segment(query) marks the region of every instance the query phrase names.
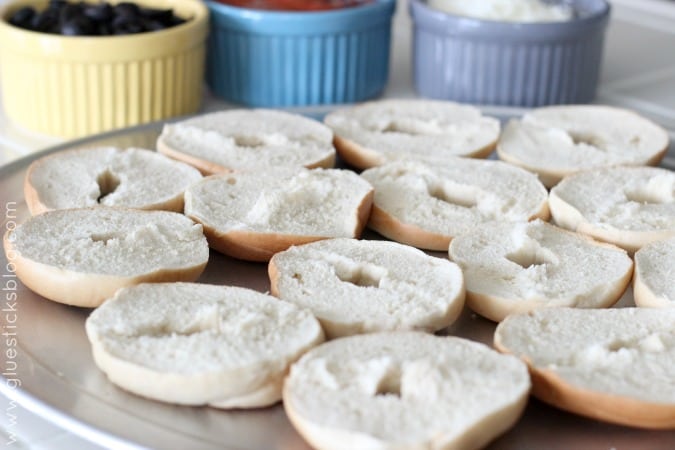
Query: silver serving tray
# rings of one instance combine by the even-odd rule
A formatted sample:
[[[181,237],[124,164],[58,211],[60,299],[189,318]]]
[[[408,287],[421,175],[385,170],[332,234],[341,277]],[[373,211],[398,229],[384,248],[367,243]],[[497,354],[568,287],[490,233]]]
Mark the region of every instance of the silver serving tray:
[[[14,277],[4,252],[0,252],[0,304],[5,311],[0,314],[0,322],[6,335],[0,358],[4,379],[0,384],[0,391],[30,411],[84,438],[106,447],[123,448],[229,449],[246,450],[307,450],[308,446],[289,424],[281,405],[249,411],[226,411],[205,407],[179,407],[148,400],[128,393],[112,385],[94,364],[84,329],[84,321],[91,310],[53,303],[28,290]],[[611,425],[569,414],[532,399],[522,418],[514,428],[491,444],[489,449],[618,449],[675,449],[675,431],[649,431]],[[104,145],[153,147],[163,124],[150,124],[83,139],[48,149],[0,168],[0,204],[4,209],[2,233],[30,216],[23,198],[23,181],[26,168],[35,159],[64,149]],[[269,285],[265,264],[241,262],[212,251],[208,266],[200,281],[206,283],[246,286],[261,291],[268,291]],[[490,344],[495,324],[465,310],[460,319],[447,332]],[[675,148],[671,148],[663,165],[675,169]],[[503,118],[521,111],[499,109],[486,111]],[[633,303],[630,290],[619,303],[624,305]],[[13,293],[19,298],[14,306]],[[321,110],[309,114],[321,115]]]

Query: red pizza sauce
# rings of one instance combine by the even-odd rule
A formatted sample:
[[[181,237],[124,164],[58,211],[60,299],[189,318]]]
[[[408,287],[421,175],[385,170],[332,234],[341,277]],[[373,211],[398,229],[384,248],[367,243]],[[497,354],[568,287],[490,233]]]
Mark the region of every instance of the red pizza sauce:
[[[284,11],[317,11],[338,9],[352,7],[371,2],[375,0],[247,0],[217,0],[218,2],[232,6],[254,9]]]

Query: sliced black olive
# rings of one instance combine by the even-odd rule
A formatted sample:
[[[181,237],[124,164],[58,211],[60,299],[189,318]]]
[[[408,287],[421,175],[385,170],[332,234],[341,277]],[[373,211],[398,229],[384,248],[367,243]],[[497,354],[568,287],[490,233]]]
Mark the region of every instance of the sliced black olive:
[[[124,2],[114,5],[104,2],[94,4],[81,1],[77,3],[70,3],[65,0],[49,0],[47,8],[38,13],[35,9],[28,7],[21,8],[12,14],[8,20],[10,24],[26,29],[42,32],[61,34],[70,36],[89,35],[133,34],[148,31],[155,31],[182,24],[185,20],[175,16],[172,9],[150,8],[142,8],[131,2]]]
[[[167,23],[173,16],[173,10],[171,9],[142,8],[140,11],[140,15],[145,18],[152,19],[159,21],[163,23]]]
[[[144,27],[146,31],[156,31],[161,30],[166,28],[167,26],[159,20],[149,19],[148,20],[147,18],[142,20]]]
[[[181,18],[177,16],[173,16],[170,21],[168,25],[169,26],[175,26],[180,25],[186,22],[186,20]]]
[[[122,2],[114,6],[114,12],[116,16],[137,17],[140,15],[140,7],[134,3],[128,2]]]
[[[26,27],[33,30],[43,32],[57,32],[58,24],[58,16],[48,11],[45,11],[41,13],[34,16],[31,21],[30,27]]]
[[[9,23],[15,26],[26,28],[31,26],[31,23],[37,12],[31,7],[23,7],[16,11],[9,19]]]
[[[108,36],[112,34],[113,34],[113,32],[111,24],[107,23],[99,23],[97,26],[97,34],[101,36]]]
[[[85,16],[81,15],[72,18],[61,25],[60,30],[61,34],[67,36],[73,36],[94,35],[96,28],[93,22]]]
[[[106,3],[98,3],[100,4],[86,6],[83,11],[86,16],[91,19],[96,21],[101,22],[109,21],[113,16],[113,8],[110,4]]]
[[[119,16],[114,19],[112,23],[113,33],[116,34],[129,34],[138,33],[144,31],[144,27],[142,22],[140,18],[134,17],[123,16]]]
[[[81,15],[81,6],[73,3],[69,3],[65,5],[60,9],[59,17],[59,21],[62,26],[67,22]]]
[[[48,5],[48,9],[60,10],[61,8],[67,4],[67,0],[50,0]]]

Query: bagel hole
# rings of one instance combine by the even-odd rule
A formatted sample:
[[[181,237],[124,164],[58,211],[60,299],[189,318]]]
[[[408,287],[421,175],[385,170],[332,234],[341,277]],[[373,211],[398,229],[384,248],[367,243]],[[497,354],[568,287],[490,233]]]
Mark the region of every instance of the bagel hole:
[[[414,135],[419,133],[416,133],[408,127],[401,126],[401,124],[396,122],[389,122],[386,127],[382,129],[383,134],[384,133],[401,133]]]
[[[346,283],[350,283],[360,287],[380,287],[380,278],[370,274],[364,273],[361,271],[356,271],[358,272],[347,275],[342,275],[338,274],[338,278],[342,281]]]
[[[437,134],[437,128],[434,124],[413,119],[402,119],[398,120],[393,120],[386,124],[381,130],[382,133],[399,133],[413,136],[420,135]]]
[[[617,352],[623,349],[628,349],[632,347],[633,346],[629,343],[621,340],[615,340],[611,342],[610,342],[607,347],[608,351],[613,352]]]
[[[642,204],[661,204],[670,203],[672,200],[671,194],[667,190],[645,189],[641,189],[637,190],[631,190],[625,191],[626,198],[630,201]]]
[[[252,148],[264,146],[266,144],[265,140],[257,136],[245,135],[240,135],[238,136],[234,136],[234,140],[235,144],[239,147],[247,147]]]
[[[120,184],[120,179],[114,174],[110,170],[106,170],[97,176],[96,181],[98,185],[99,191],[99,195],[97,198],[97,203],[101,203],[105,198],[116,191]]]
[[[551,262],[545,257],[542,254],[529,252],[518,251],[507,254],[506,257],[507,259],[512,262],[519,265],[525,269],[536,266],[544,265]]]
[[[568,132],[575,145],[584,144],[603,150],[605,149],[605,143],[603,139],[598,136],[587,133],[579,132]]]
[[[165,323],[154,326],[151,326],[141,331],[137,336],[146,336],[156,338],[179,336],[189,337],[195,335],[206,332],[210,330],[218,330],[217,318],[216,316],[216,321],[197,322],[189,325],[182,329],[178,329],[176,325],[172,325]]]
[[[360,287],[380,287],[380,284],[386,273],[386,269],[372,265],[364,265],[359,267],[340,270],[339,267],[335,272],[340,281],[353,284]]]
[[[444,202],[467,208],[472,208],[477,206],[476,198],[472,195],[462,195],[462,192],[451,191],[447,190],[441,185],[433,185],[428,187],[428,192],[431,197]]]
[[[102,242],[105,244],[103,245],[108,245],[109,241],[119,238],[116,234],[108,233],[106,234],[92,234],[90,237],[93,242]]]
[[[667,350],[667,348],[658,332],[643,337],[632,340],[616,339],[610,342],[606,346],[606,348],[609,353],[616,353],[625,350],[636,350],[653,353],[658,353]]]
[[[401,374],[399,370],[390,369],[382,378],[377,385],[375,395],[380,396],[392,395],[397,397],[401,397]]]

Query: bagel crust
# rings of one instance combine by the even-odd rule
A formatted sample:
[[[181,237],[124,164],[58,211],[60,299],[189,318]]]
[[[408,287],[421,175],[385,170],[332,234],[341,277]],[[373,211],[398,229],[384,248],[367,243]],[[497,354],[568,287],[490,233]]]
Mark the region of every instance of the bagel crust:
[[[244,260],[266,262],[276,253],[290,247],[332,237],[359,237],[367,222],[372,205],[373,189],[371,185],[352,172],[338,169],[275,168],[251,173],[235,173],[211,176],[193,185],[185,192],[185,213],[203,226],[211,247],[227,255]]]
[[[509,121],[497,144],[497,153],[500,159],[536,173],[547,188],[554,187],[563,177],[585,170],[622,165],[658,165],[667,151],[669,144],[668,133],[663,128],[631,111],[618,108],[598,105],[566,105],[543,107],[526,113],[522,119]]]
[[[541,400],[561,409],[602,421],[633,427],[652,429],[675,429],[675,392],[672,388],[673,362],[675,355],[675,343],[672,332],[672,325],[675,321],[675,309],[659,310],[643,308],[626,308],[587,310],[560,308],[539,310],[528,313],[511,315],[499,324],[495,333],[494,344],[499,351],[516,355],[528,364],[533,384],[533,394]]]
[[[453,156],[484,158],[494,151],[501,126],[497,119],[482,116],[480,110],[472,106],[443,101],[421,100],[383,100],[367,102],[351,107],[338,110],[327,115],[323,121],[335,132],[335,145],[340,157],[350,165],[359,169],[366,169],[384,164],[389,161],[412,157],[434,157],[443,158]]]
[[[283,380],[291,363],[309,349],[323,341],[323,333],[317,320],[306,311],[262,293],[244,288],[191,283],[155,283],[122,289],[89,316],[85,328],[90,341],[95,362],[113,383],[135,394],[165,402],[186,405],[208,405],[220,408],[249,408],[267,406],[280,401]]]
[[[325,450],[376,448],[428,448],[438,449],[481,448],[514,425],[524,410],[530,386],[526,365],[514,358],[500,359],[498,353],[481,344],[454,337],[444,337],[412,332],[390,332],[352,336],[330,341],[311,350],[293,365],[284,386],[283,397],[285,410],[294,427],[314,448]]]
[[[246,170],[255,170],[279,166],[317,168],[330,168],[334,166],[336,154],[333,144],[333,132],[321,123],[303,116],[281,111],[261,109],[235,109],[205,114],[174,123],[166,124],[157,141],[157,150],[170,157],[191,164],[206,175]]]
[[[81,307],[96,307],[120,288],[146,282],[195,281],[205,269],[209,256],[207,242],[201,227],[181,214],[161,211],[145,211],[100,207],[87,209],[50,211],[32,218],[6,234],[3,240],[6,254],[11,255],[18,277],[29,289],[53,301]]]
[[[136,148],[99,147],[95,148],[69,150],[52,154],[34,161],[29,167],[24,182],[24,194],[27,205],[33,216],[50,210],[101,206],[124,207],[138,209],[183,212],[183,193],[190,184],[201,179],[201,175],[195,168],[171,159],[154,151]]]
[[[554,221],[560,226],[624,248],[631,254],[651,242],[667,239],[675,236],[675,172],[666,169],[649,167],[617,167],[586,171],[567,177],[550,191],[549,204]]]
[[[483,224],[453,240],[449,248],[449,257],[461,266],[467,282],[467,305],[477,313],[491,320],[499,322],[512,313],[525,312],[539,308],[554,307],[603,308],[611,306],[620,299],[630,282],[633,272],[633,262],[624,250],[612,245],[598,242],[588,237],[562,229],[538,220],[526,223]]]
[[[547,191],[534,175],[526,171],[501,162],[458,158],[419,158],[392,162],[365,171],[360,175],[375,187],[373,209],[368,226],[384,236],[398,242],[429,250],[446,251],[453,237],[466,233],[478,224],[493,222],[519,222],[539,218],[547,220],[549,216]]]
[[[458,318],[464,303],[464,284],[461,271],[457,265],[446,260],[430,256],[417,249],[388,241],[345,239],[326,240],[294,247],[273,256],[268,267],[272,294],[311,311],[320,321],[329,338],[380,331],[411,330],[434,332],[450,325]]]
[[[635,272],[633,280],[633,292],[636,305],[646,307],[675,307],[675,281],[672,270],[675,266],[675,238],[665,240],[656,241],[644,247],[634,254]]]

